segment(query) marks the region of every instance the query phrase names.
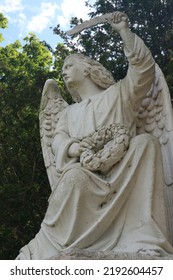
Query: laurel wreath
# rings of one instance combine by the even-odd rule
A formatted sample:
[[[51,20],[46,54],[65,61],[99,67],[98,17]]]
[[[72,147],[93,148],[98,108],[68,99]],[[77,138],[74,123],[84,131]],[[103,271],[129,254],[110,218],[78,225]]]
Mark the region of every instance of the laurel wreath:
[[[83,167],[91,171],[100,171],[104,173],[107,172],[117,163],[123,158],[127,150],[128,150],[130,138],[129,131],[125,125],[121,124],[112,124],[108,126],[99,127],[92,136],[92,137],[96,143],[95,147],[92,149],[87,149],[82,153],[80,157],[80,161]],[[102,140],[97,140],[100,139]]]

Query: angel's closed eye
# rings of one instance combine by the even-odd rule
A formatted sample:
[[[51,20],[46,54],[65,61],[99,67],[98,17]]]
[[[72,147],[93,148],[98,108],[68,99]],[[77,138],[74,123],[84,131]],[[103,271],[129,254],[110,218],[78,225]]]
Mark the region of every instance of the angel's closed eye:
[[[67,69],[72,67],[74,65],[71,63],[66,65],[65,65],[64,69]]]
[[[68,64],[64,65],[64,66],[61,73],[63,77],[66,75],[65,71],[71,68],[73,65],[71,62],[70,64]]]

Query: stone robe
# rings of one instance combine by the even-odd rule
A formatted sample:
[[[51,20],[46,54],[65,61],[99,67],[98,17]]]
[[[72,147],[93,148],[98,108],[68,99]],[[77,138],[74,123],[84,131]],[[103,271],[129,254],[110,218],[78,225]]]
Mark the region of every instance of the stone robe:
[[[19,259],[47,259],[55,255],[59,251],[74,248],[92,250],[112,250],[116,252],[126,252],[131,253],[149,250],[159,250],[172,254],[173,250],[167,239],[167,234],[164,202],[162,161],[159,141],[155,138],[148,134],[136,135],[136,118],[141,101],[149,90],[154,79],[155,63],[150,52],[141,39],[136,36],[134,50],[130,53],[125,49],[125,54],[129,62],[128,72],[125,78],[112,86],[99,95],[95,95],[78,103],[68,106],[63,112],[56,128],[52,148],[55,155],[56,167],[59,176],[59,180],[49,199],[49,205],[40,230],[33,240],[20,251]],[[85,137],[93,134],[98,126],[108,125],[114,123],[120,123],[129,127],[131,139],[129,148],[123,159],[104,175],[84,169],[81,165],[78,158],[69,158],[68,153],[69,146],[73,143],[77,143]]]

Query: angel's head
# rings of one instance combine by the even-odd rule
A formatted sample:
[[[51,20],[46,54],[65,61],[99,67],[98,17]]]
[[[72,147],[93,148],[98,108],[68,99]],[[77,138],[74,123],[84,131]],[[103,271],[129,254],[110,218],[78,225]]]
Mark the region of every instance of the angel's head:
[[[63,78],[68,90],[72,96],[75,102],[80,102],[81,100],[80,96],[78,94],[74,89],[73,84],[76,82],[83,81],[81,80],[89,77],[89,78],[92,82],[92,83],[96,85],[102,90],[106,89],[115,83],[115,81],[111,73],[100,63],[82,54],[72,54],[68,56],[67,56],[64,62],[63,69],[62,67],[62,72]]]

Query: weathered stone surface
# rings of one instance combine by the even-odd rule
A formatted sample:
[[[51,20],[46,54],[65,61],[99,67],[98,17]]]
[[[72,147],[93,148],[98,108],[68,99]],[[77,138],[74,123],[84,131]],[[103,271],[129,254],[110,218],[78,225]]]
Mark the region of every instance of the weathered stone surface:
[[[166,255],[162,253],[158,254],[159,255],[154,255],[154,252],[138,253],[117,253],[110,251],[104,251],[106,252],[100,251],[90,251],[86,250],[70,249],[72,250],[62,251],[58,253],[58,254],[51,258],[49,259],[54,260],[173,260],[173,255]]]

